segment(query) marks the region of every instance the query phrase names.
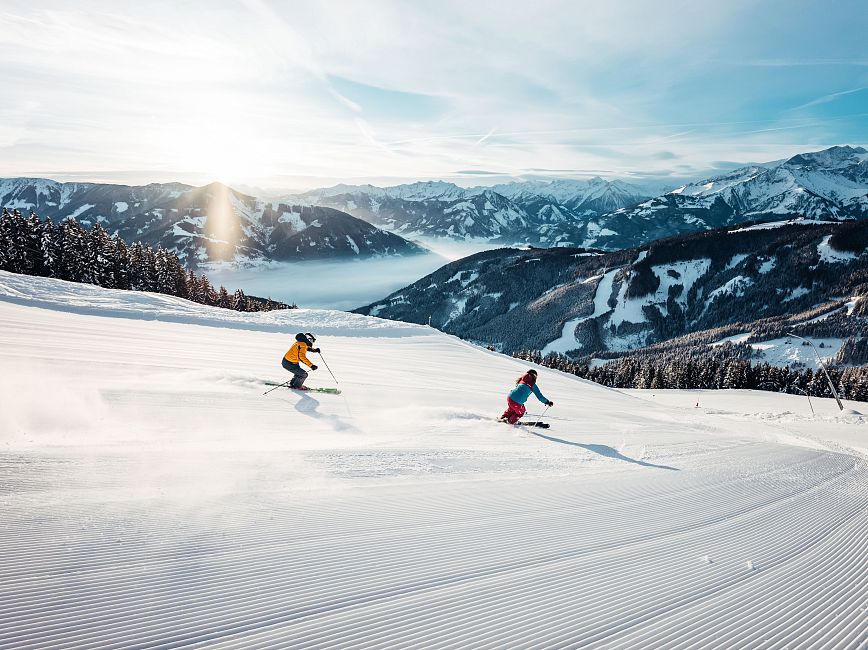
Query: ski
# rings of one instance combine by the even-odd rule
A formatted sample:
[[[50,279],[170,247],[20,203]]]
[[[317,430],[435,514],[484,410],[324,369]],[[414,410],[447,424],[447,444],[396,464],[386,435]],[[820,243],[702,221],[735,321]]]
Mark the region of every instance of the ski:
[[[290,389],[300,392],[310,392],[326,394],[333,394],[337,395],[341,394],[341,390],[336,388],[327,388],[311,387],[306,390],[300,389]]]
[[[325,394],[341,394],[341,390],[336,388],[318,387],[309,387],[306,389],[296,389],[286,386],[286,388],[292,390],[300,392],[311,392]],[[267,386],[278,387],[284,384],[271,381],[264,381],[263,384]]]
[[[518,421],[520,422],[516,422],[514,426],[522,426],[543,428],[547,429],[550,428],[550,424],[538,421],[530,422],[522,422]],[[506,420],[498,419],[498,422],[509,424]]]

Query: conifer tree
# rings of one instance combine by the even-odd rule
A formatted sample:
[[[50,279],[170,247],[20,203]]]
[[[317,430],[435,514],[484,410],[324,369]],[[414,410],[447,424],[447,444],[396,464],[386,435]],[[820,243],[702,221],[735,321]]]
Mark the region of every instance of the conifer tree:
[[[114,267],[113,272],[116,288],[126,290],[131,289],[130,259],[128,250],[125,244],[117,233],[113,239],[114,253]]]
[[[92,266],[89,272],[93,283],[106,288],[116,288],[115,269],[115,244],[102,226],[97,222],[90,231],[88,243],[90,248],[90,253],[88,257]]]
[[[233,294],[231,308],[237,311],[245,311],[246,307],[247,299],[244,293],[241,289],[237,289]]]
[[[61,254],[61,279],[77,282],[84,281],[84,269],[86,261],[86,235],[78,222],[70,218],[63,222],[62,227]]]
[[[28,273],[39,276],[45,276],[47,273],[42,248],[42,234],[45,226],[36,213],[31,210],[29,218],[24,222],[25,232],[25,247],[28,260]]]
[[[225,287],[221,285],[218,290],[216,296],[216,306],[224,308],[231,308],[231,299]]]
[[[39,247],[42,253],[43,264],[46,276],[53,278],[60,278],[62,273],[62,247],[61,243],[62,229],[56,226],[50,219],[46,219],[42,228]]]

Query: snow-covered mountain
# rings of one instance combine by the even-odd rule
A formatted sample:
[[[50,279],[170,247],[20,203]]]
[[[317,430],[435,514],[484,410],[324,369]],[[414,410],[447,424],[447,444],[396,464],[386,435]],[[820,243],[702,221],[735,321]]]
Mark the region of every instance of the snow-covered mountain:
[[[127,242],[138,241],[161,246],[177,253],[191,268],[205,262],[271,260],[289,261],[343,257],[416,254],[424,249],[392,233],[386,232],[365,221],[331,208],[304,206],[264,201],[238,192],[220,183],[197,187],[174,183],[133,186],[86,183],[60,183],[44,179],[0,179],[0,206],[35,211],[41,216],[59,220],[72,216],[85,225],[100,223],[111,233],[118,232]]]
[[[788,159],[762,165],[752,165],[661,193],[649,186],[599,179],[513,182],[487,187],[462,188],[447,182],[417,183],[386,188],[342,185],[294,196],[293,201],[331,206],[411,238],[437,237],[485,239],[507,245],[520,244],[592,247],[610,250],[629,248],[664,237],[748,222],[789,217],[827,220],[868,217],[868,152],[862,147],[838,146],[821,151],[799,154]],[[485,202],[472,201],[479,194],[502,196],[487,203],[503,207],[485,211]],[[505,232],[502,226],[505,220],[513,225]]]
[[[487,251],[452,263],[377,302],[358,310],[362,313],[411,322],[431,324],[447,332],[509,352],[533,350],[583,356],[598,352],[630,350],[688,333],[799,312],[830,301],[846,301],[857,291],[868,295],[868,220],[842,223],[781,222],[691,234],[653,242],[649,246],[612,252],[565,248]],[[854,319],[849,336],[868,324]]]
[[[452,199],[438,198],[401,198],[384,195],[379,196],[365,193],[335,195],[318,203],[334,206],[389,231],[410,239],[431,237],[453,239],[464,241],[472,240],[513,242],[516,238],[521,240],[534,230],[531,218],[520,206],[499,194],[488,190],[478,193],[468,193],[465,197]]]
[[[588,180],[576,180],[566,179],[550,181],[529,181],[521,183],[511,183],[492,186],[490,189],[515,201],[532,204],[538,202],[540,198],[567,209],[570,213],[580,216],[599,215],[628,206],[636,205],[651,195],[647,190],[639,186],[619,180],[607,181],[599,177],[595,177]]]
[[[607,242],[624,241],[624,235],[632,237],[670,230],[682,222],[697,230],[736,224],[751,220],[780,218],[837,219],[868,217],[868,151],[861,147],[838,146],[817,152],[800,154],[774,164],[749,166],[683,186],[631,208],[620,210],[602,217],[600,223],[613,233]]]
[[[839,413],[833,401],[803,397],[744,391],[616,391],[538,366],[540,390],[555,403],[545,416],[552,429],[512,428],[496,421],[516,376],[529,366],[425,327],[332,311],[300,310],[247,315],[164,297],[0,272],[0,545],[4,550],[0,591],[0,648],[246,648],[592,647],[597,648],[859,647],[864,640],[868,513],[868,470],[863,418]],[[325,396],[278,389],[264,397],[263,380],[284,381],[280,359],[297,331],[312,331],[344,393]],[[323,367],[307,380],[313,386],[335,385]]]
[[[630,183],[593,178],[589,180],[566,180],[517,182],[485,187],[463,188],[448,182],[422,182],[383,188],[367,185],[341,185],[313,191],[287,198],[292,201],[334,207],[409,238],[442,238],[463,240],[474,239],[510,244],[527,243],[542,245],[559,245],[568,239],[572,242],[580,236],[588,217],[640,203],[652,195],[644,189]]]
[[[839,146],[766,164],[751,165],[654,195],[657,188],[616,180],[533,180],[466,189],[443,181],[427,181],[382,188],[371,185],[338,185],[270,201],[247,195],[216,183],[200,188],[174,183],[137,187],[83,183],[58,183],[42,179],[0,179],[0,206],[30,209],[54,218],[72,216],[89,223],[98,221],[130,238],[142,238],[175,250],[193,263],[217,259],[307,259],[340,255],[409,254],[420,249],[406,240],[441,239],[515,245],[580,247],[612,250],[630,248],[665,237],[762,220],[796,217],[825,221],[868,217],[868,151],[861,147]],[[331,208],[373,225],[372,229],[325,211],[305,225],[309,228],[300,245],[281,246],[269,239],[277,224],[303,223],[292,216],[291,205]],[[283,222],[266,215],[282,210],[287,214]],[[320,231],[325,219],[335,222],[333,227]]]

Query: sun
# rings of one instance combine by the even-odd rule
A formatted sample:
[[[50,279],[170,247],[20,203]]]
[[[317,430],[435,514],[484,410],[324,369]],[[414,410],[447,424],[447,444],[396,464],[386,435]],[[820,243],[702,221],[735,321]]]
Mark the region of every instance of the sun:
[[[220,102],[211,102],[208,106],[195,108],[173,125],[166,127],[161,137],[167,166],[175,170],[195,174],[205,179],[227,183],[236,182],[248,182],[268,175],[270,165],[263,147],[263,134],[258,133],[255,125],[243,120],[236,107],[221,108]]]

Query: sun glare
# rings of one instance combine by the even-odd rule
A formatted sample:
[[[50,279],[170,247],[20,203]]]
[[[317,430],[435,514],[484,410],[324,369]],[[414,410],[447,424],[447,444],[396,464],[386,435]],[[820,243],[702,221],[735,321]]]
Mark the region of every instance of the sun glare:
[[[209,259],[216,260],[233,260],[241,233],[235,216],[231,198],[227,186],[221,184],[209,186],[208,190],[210,194],[208,198],[207,218],[205,233],[209,238],[206,247]]]
[[[248,182],[269,172],[263,149],[264,134],[258,132],[257,126],[241,119],[244,114],[240,107],[216,98],[206,105],[185,108],[186,117],[173,125],[167,123],[163,132],[164,151],[169,152],[166,163],[176,170],[197,174],[208,181],[235,182]]]

